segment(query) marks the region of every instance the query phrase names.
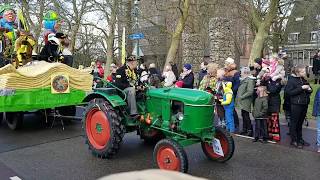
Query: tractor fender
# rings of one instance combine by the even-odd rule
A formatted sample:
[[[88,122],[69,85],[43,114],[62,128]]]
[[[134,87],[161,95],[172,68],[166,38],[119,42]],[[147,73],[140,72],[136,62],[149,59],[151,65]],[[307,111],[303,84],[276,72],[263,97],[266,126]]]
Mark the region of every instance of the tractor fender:
[[[113,95],[102,93],[104,92],[93,92],[89,94],[88,94],[83,101],[84,102],[89,102],[94,99],[98,98],[102,98],[109,102],[112,106],[113,107],[125,106],[126,104],[125,100],[123,100],[119,95],[113,94]]]

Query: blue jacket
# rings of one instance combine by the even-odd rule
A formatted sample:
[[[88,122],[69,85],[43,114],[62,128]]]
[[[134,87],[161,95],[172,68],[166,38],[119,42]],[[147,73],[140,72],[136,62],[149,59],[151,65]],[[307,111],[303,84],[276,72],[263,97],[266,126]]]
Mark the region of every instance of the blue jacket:
[[[312,115],[315,117],[320,116],[320,89],[319,87],[314,98],[313,113]]]

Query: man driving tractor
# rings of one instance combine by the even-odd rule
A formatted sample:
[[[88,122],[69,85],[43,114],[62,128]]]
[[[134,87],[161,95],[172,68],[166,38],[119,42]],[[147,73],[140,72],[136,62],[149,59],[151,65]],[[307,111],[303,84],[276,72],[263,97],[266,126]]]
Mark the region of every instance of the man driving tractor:
[[[126,93],[128,106],[130,111],[130,116],[135,118],[138,117],[138,114],[136,102],[136,88],[135,88],[138,82],[138,77],[137,68],[138,64],[137,60],[134,56],[130,56],[130,57],[126,59],[126,64],[125,64],[116,71],[116,76],[115,85]]]

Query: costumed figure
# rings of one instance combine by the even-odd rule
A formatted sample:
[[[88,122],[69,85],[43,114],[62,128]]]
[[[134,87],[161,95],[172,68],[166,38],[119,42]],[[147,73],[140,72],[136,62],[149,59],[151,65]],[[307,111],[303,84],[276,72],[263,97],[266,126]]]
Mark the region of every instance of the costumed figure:
[[[59,30],[61,23],[60,21],[59,23],[59,18],[58,14],[54,11],[50,10],[45,14],[43,23],[44,29],[45,27],[44,38],[45,44],[49,44],[49,40],[48,38],[49,34],[54,34]]]
[[[15,48],[14,51],[16,54],[15,64],[16,68],[20,66],[26,65],[28,63],[32,61],[32,53],[33,49],[36,44],[36,41],[33,36],[26,32],[20,32],[20,37],[16,40],[15,44]]]
[[[17,37],[16,32],[16,30],[18,26],[16,22],[16,14],[14,10],[11,6],[6,5],[1,8],[0,31],[1,31],[1,40],[2,44],[1,51],[3,54],[4,59],[11,59],[13,52],[14,48],[14,44]],[[6,64],[9,62],[5,63]]]
[[[223,88],[224,92],[223,99],[220,100],[222,106],[223,104],[225,111],[226,127],[229,132],[234,133],[235,131],[235,127],[233,113],[235,107],[232,88],[232,84],[231,82],[227,82],[223,84]]]
[[[40,53],[40,59],[49,62],[62,62],[64,58],[61,51],[59,47],[60,47],[60,41],[56,36],[55,34],[49,34],[48,37],[48,44],[45,45],[42,49]]]

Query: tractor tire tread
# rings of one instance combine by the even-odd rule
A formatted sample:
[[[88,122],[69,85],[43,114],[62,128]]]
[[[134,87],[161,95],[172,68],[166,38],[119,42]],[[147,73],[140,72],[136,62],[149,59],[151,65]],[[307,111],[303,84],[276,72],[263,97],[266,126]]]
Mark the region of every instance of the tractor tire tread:
[[[89,146],[89,148],[92,152],[93,155],[99,158],[105,159],[109,159],[113,157],[119,150],[121,146],[122,140],[124,136],[125,132],[125,129],[122,123],[121,124],[121,119],[113,108],[109,103],[102,99],[97,99],[94,101],[90,101],[90,103],[86,111],[87,112],[92,108],[96,106],[97,106],[108,116],[108,120],[110,124],[111,131],[112,131],[110,139],[108,144],[104,149],[100,150],[95,149],[92,145],[91,145],[86,133],[85,131],[85,135],[86,141]],[[84,116],[84,118],[83,122],[85,123],[85,120],[86,116]]]

